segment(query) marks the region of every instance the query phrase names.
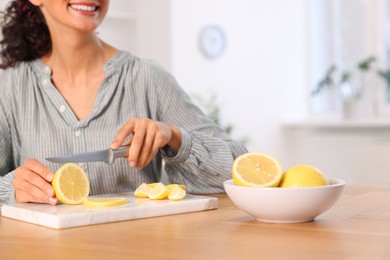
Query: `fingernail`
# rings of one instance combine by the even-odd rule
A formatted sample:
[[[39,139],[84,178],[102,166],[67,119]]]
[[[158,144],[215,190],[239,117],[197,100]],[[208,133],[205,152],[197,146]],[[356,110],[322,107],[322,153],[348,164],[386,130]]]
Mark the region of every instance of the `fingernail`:
[[[118,145],[115,141],[111,143],[110,148],[115,149],[119,146]]]
[[[52,173],[48,173],[46,176],[46,180],[50,182],[51,182],[53,178],[53,174]]]
[[[57,203],[57,199],[56,199],[52,197],[49,198],[49,203],[53,205],[56,205]]]
[[[136,165],[137,164],[133,161],[132,160],[129,164],[130,166],[134,168]]]

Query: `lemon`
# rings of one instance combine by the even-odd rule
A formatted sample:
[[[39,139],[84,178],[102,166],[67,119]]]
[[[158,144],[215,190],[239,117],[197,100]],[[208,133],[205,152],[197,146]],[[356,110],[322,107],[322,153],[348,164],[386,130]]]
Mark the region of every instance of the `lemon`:
[[[180,187],[184,185],[172,184],[170,185],[166,185],[168,186],[166,187],[171,186],[170,191],[170,193],[168,197],[169,200],[183,200],[186,195],[186,190]]]
[[[318,169],[312,166],[304,164],[300,164],[302,165],[297,165],[290,168],[284,173],[282,179],[280,183],[280,187],[301,187],[322,186],[329,184],[327,180],[324,176],[322,172]]]
[[[138,188],[134,191],[134,195],[138,197],[144,198],[148,198],[149,194],[152,189],[152,188],[149,184],[143,183],[141,185],[137,187]]]
[[[172,189],[175,185],[179,185],[181,188],[185,190],[186,188],[186,186],[182,184],[169,184],[165,186],[167,187],[167,188],[171,190],[172,190]],[[151,187],[152,188],[158,183],[156,182],[154,183],[148,183],[147,185]]]
[[[243,186],[266,187],[274,187],[278,186],[282,176],[283,172],[281,164],[277,160],[271,156],[263,153],[250,152],[241,155],[235,159],[232,169],[232,174],[234,182],[237,185]]]
[[[164,199],[168,197],[175,188],[175,195],[172,195],[172,200],[179,200],[185,197],[186,193],[185,191],[186,187],[185,185],[179,184],[171,184],[165,185],[162,183],[157,182],[155,183],[143,183],[139,186],[137,188],[134,193],[135,196],[143,198],[160,199]],[[150,194],[155,187],[156,190],[152,192],[154,193],[151,196]],[[162,194],[158,194],[158,193],[162,191]],[[184,194],[183,196],[183,192],[184,190]]]
[[[158,183],[156,183],[150,192],[148,196],[151,199],[155,200],[159,200],[166,199],[169,195],[171,191],[162,183],[160,182]]]
[[[172,191],[174,187],[175,188],[177,186],[179,186],[181,189],[186,190],[186,186],[181,184],[170,184],[166,185],[167,188]]]
[[[102,207],[113,206],[117,206],[125,204],[127,202],[125,198],[107,197],[95,197],[91,198],[87,198],[83,200],[83,205],[85,206]]]
[[[82,167],[77,164],[73,163],[66,163],[58,169],[55,173],[52,181],[52,185],[58,200],[65,204],[69,204],[73,205],[82,203],[84,199],[88,197],[90,190],[90,185],[88,177]]]
[[[156,183],[148,183],[147,185],[151,187],[152,188],[159,182],[154,182]]]

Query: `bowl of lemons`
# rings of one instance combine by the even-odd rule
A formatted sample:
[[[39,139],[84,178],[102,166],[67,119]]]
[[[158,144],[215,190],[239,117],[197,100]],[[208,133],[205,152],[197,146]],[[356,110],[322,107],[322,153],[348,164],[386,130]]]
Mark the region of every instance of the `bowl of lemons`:
[[[311,221],[332,207],[340,197],[345,186],[345,180],[333,178],[326,178],[324,174],[318,169],[308,164],[302,164],[296,165],[284,171],[280,163],[273,157],[267,154],[261,153],[249,152],[238,157],[234,162],[232,169],[232,175],[233,179],[223,182],[226,193],[236,206],[259,221],[278,223],[294,223]]]

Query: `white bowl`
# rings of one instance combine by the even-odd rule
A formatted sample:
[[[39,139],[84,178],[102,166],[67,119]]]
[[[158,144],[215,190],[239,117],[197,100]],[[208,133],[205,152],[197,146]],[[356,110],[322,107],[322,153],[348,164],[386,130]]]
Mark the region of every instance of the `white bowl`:
[[[228,180],[223,183],[226,193],[236,206],[248,214],[261,221],[268,222],[285,223],[304,222],[311,221],[334,205],[341,195],[345,185],[345,181],[340,179],[329,179],[329,185],[312,187],[296,188],[278,188],[248,187],[235,185],[232,180]]]

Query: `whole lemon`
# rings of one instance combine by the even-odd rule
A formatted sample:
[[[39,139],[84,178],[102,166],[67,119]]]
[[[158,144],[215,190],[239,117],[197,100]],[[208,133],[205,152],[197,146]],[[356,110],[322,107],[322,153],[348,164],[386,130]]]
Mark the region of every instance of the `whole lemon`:
[[[300,164],[302,165],[297,165],[290,168],[283,174],[281,181],[279,185],[281,187],[287,188],[290,187],[301,187],[322,186],[329,184],[327,180],[324,176],[322,172],[318,169],[312,166],[304,164]]]

